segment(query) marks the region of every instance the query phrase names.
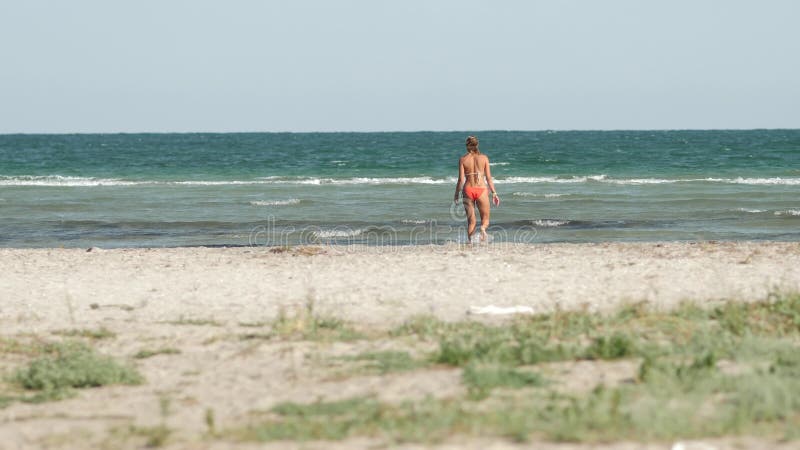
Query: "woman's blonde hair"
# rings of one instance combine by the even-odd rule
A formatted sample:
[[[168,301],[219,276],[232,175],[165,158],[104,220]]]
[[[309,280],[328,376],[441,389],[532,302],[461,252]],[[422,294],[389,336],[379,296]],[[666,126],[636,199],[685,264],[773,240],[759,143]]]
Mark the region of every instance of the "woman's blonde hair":
[[[468,152],[473,153],[480,153],[479,146],[479,141],[477,137],[471,135],[467,137],[466,142],[466,147]]]

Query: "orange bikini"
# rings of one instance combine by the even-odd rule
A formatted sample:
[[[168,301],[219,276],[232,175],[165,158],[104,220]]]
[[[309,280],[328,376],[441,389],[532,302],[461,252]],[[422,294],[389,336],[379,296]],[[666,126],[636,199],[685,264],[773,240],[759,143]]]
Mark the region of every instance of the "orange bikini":
[[[474,201],[478,199],[482,194],[486,187],[478,186],[464,186],[464,194],[468,197]]]

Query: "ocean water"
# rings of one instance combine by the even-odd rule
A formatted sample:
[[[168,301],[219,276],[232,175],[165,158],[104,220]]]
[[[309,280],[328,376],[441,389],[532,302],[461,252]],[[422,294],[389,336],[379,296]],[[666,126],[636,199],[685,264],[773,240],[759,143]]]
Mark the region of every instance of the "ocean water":
[[[458,158],[464,151],[465,132],[419,132],[411,133],[289,133],[0,135],[0,247],[143,247],[202,245],[279,245],[304,243],[417,244],[456,242],[465,240],[463,207],[452,204]],[[600,131],[480,132],[481,150],[489,156],[502,206],[493,210],[490,231],[495,241],[538,242],[662,241],[669,240],[800,240],[800,130],[710,131]]]

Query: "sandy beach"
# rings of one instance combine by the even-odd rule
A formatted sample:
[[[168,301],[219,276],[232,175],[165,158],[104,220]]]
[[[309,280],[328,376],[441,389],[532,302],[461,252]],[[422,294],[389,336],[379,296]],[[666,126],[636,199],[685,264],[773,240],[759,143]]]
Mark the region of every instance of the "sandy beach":
[[[166,422],[172,431],[166,448],[230,448],[232,442],[202,438],[208,431],[208,413],[212,411],[214,428],[232,427],[282,401],[306,402],[372,395],[389,402],[425,397],[444,398],[463,394],[459,369],[427,368],[401,374],[341,376],[320,369],[315,360],[371,350],[403,349],[417,355],[427,347],[375,337],[344,342],[259,339],[259,328],[282,315],[294,316],[307,309],[348,322],[367,333],[390,329],[413,317],[427,314],[446,321],[499,320],[468,314],[471,306],[530,306],[535,313],[584,309],[601,312],[623,304],[645,302],[657,309],[669,309],[686,300],[709,305],[722,300],[760,301],[775,293],[800,291],[800,243],[700,242],[695,243],[625,243],[463,246],[365,247],[90,249],[0,249],[0,327],[4,341],[64,340],[65,330],[107,330],[113,337],[92,339],[97,351],[134,364],[147,382],[137,386],[113,386],[81,390],[73,398],[40,404],[15,402],[0,410],[0,448],[103,448],[136,448],[144,442],[133,433],[121,437],[120,430],[133,425],[144,427]],[[585,373],[613,379],[636,369],[624,363],[588,366],[579,362],[562,370],[585,374],[571,381],[579,385],[597,382]],[[23,353],[4,352],[0,354],[0,370],[8,374],[27,360]],[[444,444],[503,447],[517,445],[504,440],[456,441]],[[323,448],[373,445],[372,441],[352,440],[318,446]],[[138,360],[133,356],[144,349],[173,350]],[[554,448],[591,448],[575,444],[545,444]],[[717,449],[736,444],[736,440],[716,440]],[[606,446],[625,449],[625,443]],[[769,443],[776,449],[789,444]],[[646,448],[635,443],[626,448]],[[648,448],[666,448],[662,443]]]

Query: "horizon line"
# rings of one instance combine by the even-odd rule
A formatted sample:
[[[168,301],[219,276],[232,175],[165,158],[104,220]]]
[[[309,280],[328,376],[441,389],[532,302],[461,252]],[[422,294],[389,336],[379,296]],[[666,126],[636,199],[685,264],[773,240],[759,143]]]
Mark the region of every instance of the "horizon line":
[[[519,129],[494,129],[472,130],[459,129],[441,130],[356,130],[298,131],[285,130],[274,131],[87,131],[65,132],[0,132],[0,136],[32,135],[125,135],[148,134],[152,135],[159,134],[367,134],[390,133],[455,133],[518,132],[616,132],[627,131],[648,132],[683,131],[788,131],[800,130],[800,128],[771,127],[756,127],[752,128],[618,128],[611,128],[607,129],[597,128],[588,128],[584,129],[574,128]]]

